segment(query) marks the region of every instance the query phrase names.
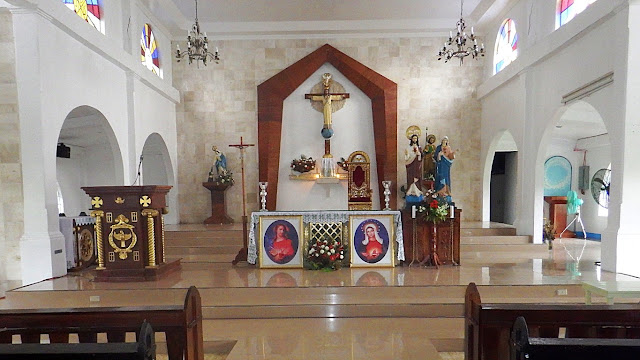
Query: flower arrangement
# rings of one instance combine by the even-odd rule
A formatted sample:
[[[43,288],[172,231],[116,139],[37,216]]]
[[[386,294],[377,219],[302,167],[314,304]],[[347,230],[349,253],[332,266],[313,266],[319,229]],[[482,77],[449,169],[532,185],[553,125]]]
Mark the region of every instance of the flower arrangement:
[[[217,175],[217,177],[212,181],[214,182],[221,185],[228,185],[230,186],[234,184],[233,174],[229,171],[225,171]]]
[[[333,239],[325,238],[322,240],[312,241],[307,252],[307,259],[309,268],[313,270],[338,270],[342,265],[342,261],[345,259],[346,245],[342,244],[339,239]]]
[[[337,162],[337,164],[342,170],[347,171],[348,171],[348,161],[343,157],[341,157],[340,161]]]
[[[438,196],[433,190],[429,190],[426,197],[425,197],[427,201],[426,205],[421,205],[417,207],[417,212],[423,220],[436,224],[445,220],[446,220],[449,215],[449,205],[444,198]]]
[[[305,173],[315,169],[316,162],[312,157],[308,157],[308,158],[304,155],[302,154],[300,158],[301,159],[296,159],[292,160],[291,165],[292,170],[293,170],[300,173]]]
[[[549,220],[545,218],[544,220],[543,231],[543,236],[547,241],[549,249],[552,249],[552,243],[555,238],[555,227]]]

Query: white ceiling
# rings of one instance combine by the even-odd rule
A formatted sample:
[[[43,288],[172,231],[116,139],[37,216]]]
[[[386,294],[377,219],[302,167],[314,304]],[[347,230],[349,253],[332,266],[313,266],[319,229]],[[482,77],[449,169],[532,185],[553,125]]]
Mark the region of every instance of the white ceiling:
[[[198,17],[202,30],[219,37],[229,36],[301,34],[314,35],[337,33],[440,32],[453,30],[460,16],[461,2],[457,0],[351,0],[346,1],[330,0],[199,0],[198,5]],[[195,0],[142,0],[174,35],[182,34],[193,24],[195,17]],[[516,0],[464,0],[463,16],[469,26],[485,23],[511,5]]]
[[[570,106],[562,116],[553,130],[553,138],[560,138],[573,141],[608,133],[601,115],[591,105],[583,101],[578,101]]]

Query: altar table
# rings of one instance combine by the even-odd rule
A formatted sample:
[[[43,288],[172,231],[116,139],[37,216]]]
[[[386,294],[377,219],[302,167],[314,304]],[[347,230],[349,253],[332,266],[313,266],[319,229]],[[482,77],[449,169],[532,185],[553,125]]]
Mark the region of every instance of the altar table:
[[[247,261],[252,264],[255,264],[257,259],[256,230],[260,216],[293,216],[302,215],[304,223],[340,222],[344,223],[349,221],[349,216],[354,215],[392,215],[395,229],[396,253],[396,257],[397,261],[405,261],[402,225],[401,216],[399,211],[348,211],[334,210],[332,211],[324,210],[322,211],[271,211],[253,212],[251,215],[251,220],[249,228]]]

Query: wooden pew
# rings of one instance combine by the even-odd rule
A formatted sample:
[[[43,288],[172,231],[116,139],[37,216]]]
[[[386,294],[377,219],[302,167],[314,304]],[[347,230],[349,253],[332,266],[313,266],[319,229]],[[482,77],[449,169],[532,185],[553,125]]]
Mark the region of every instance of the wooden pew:
[[[483,304],[475,283],[470,283],[467,288],[465,296],[465,360],[500,360],[509,359],[510,354],[509,347],[510,331],[517,317],[522,316],[526,319],[530,334],[535,337],[558,338],[561,328],[565,330],[567,338],[640,338],[640,304],[596,305],[562,304]]]
[[[7,327],[7,331],[0,332],[0,344],[11,344],[13,335],[20,335],[22,343],[40,343],[40,334],[48,334],[52,343],[68,343],[69,334],[76,333],[81,343],[96,343],[98,333],[106,333],[109,342],[124,342],[126,333],[138,331],[141,323],[145,320],[150,323],[155,332],[165,332],[169,360],[172,360],[196,360],[204,360],[201,300],[198,290],[193,286],[187,290],[183,305],[172,305],[125,307],[56,308],[46,309],[20,309],[0,310],[0,329]]]
[[[609,358],[619,360],[633,360],[640,359],[640,339],[619,339],[565,338],[542,338],[530,337],[526,321],[524,317],[518,317],[515,322],[511,334],[511,360],[599,360]]]
[[[12,344],[0,344],[0,360],[66,360],[70,359],[77,360],[108,360],[112,359],[125,360],[154,360],[156,355],[155,348],[155,337],[153,329],[149,323],[143,322],[141,327],[136,334],[138,339],[136,343],[117,342],[101,343],[56,343],[48,344],[34,343]],[[9,329],[2,329],[1,333]]]

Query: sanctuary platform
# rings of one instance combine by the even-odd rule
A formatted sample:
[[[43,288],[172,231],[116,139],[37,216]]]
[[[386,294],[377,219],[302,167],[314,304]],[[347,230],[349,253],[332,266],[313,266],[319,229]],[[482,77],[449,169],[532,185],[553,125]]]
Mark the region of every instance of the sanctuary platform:
[[[373,268],[345,268],[331,272],[296,269],[259,269],[244,262],[235,267],[230,264],[242,244],[241,224],[167,226],[167,260],[182,258],[182,269],[159,280],[142,282],[108,283],[92,281],[96,271],[89,270],[6,291],[6,298],[0,301],[0,308],[20,308],[98,306],[142,306],[172,302],[183,293],[176,290],[196,285],[202,297],[205,350],[211,359],[462,359],[464,332],[463,308],[465,288],[469,282],[476,282],[484,302],[553,303],[585,303],[585,293],[581,286],[582,281],[640,281],[629,276],[601,271],[595,262],[600,260],[600,242],[575,239],[556,240],[552,251],[544,244],[532,244],[528,236],[515,236],[515,229],[507,225],[483,223],[463,223],[461,231],[461,266]],[[166,352],[165,339],[158,337],[159,353]],[[605,298],[593,297],[594,303],[604,303]],[[619,302],[636,302],[640,299],[626,298]]]

